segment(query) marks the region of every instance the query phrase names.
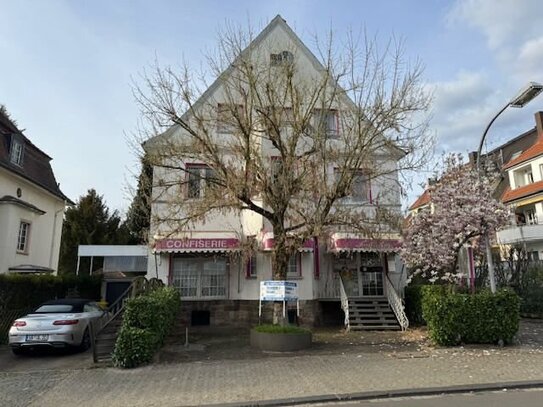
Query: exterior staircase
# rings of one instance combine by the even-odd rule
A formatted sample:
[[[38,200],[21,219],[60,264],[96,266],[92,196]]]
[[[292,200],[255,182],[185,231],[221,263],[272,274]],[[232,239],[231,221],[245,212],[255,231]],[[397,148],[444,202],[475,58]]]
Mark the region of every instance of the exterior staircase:
[[[121,310],[118,314],[105,325],[96,335],[94,339],[94,350],[93,355],[95,363],[107,363],[111,361],[112,352],[113,352],[115,344],[122,322],[123,311]]]
[[[358,298],[349,298],[348,302],[349,312],[349,324],[350,330],[400,330],[401,328],[395,315],[389,304],[388,299],[384,297]]]

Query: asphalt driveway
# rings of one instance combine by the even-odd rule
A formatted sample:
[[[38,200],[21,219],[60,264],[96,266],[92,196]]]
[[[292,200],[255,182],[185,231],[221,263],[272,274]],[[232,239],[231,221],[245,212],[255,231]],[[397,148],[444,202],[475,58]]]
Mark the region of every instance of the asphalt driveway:
[[[37,351],[19,356],[14,355],[7,345],[0,345],[0,372],[23,373],[48,370],[62,370],[85,369],[93,366],[92,355],[91,351],[82,352],[71,350],[41,349]]]

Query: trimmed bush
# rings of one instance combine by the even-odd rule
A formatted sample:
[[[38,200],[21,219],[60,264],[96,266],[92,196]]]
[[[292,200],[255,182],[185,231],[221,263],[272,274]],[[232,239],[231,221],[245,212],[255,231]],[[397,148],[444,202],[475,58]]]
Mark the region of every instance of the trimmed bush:
[[[156,335],[150,330],[123,325],[115,344],[115,350],[112,356],[113,363],[117,366],[125,368],[133,368],[143,364],[148,363],[152,360],[156,346]]]
[[[173,324],[180,305],[180,297],[178,291],[171,287],[161,287],[147,294],[128,300],[125,306],[121,330],[116,342],[113,354],[113,362],[116,367],[131,368],[149,362],[155,352],[163,343]],[[143,339],[134,338],[141,334]]]
[[[514,292],[507,290],[501,290],[495,294],[486,291],[475,294],[460,294],[445,290],[441,287],[425,286],[422,290],[422,304],[423,316],[427,323],[430,338],[439,345],[449,346],[464,343],[497,343],[501,340],[505,343],[511,343],[519,327],[519,318],[520,302],[519,298]]]

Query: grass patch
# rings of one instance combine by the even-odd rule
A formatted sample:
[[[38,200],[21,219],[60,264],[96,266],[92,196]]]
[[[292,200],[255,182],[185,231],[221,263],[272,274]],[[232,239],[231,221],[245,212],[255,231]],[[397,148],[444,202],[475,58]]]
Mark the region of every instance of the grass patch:
[[[266,333],[274,333],[281,334],[279,333],[290,334],[301,334],[310,333],[310,331],[306,329],[301,328],[297,326],[289,325],[284,326],[268,324],[259,325],[254,328],[255,332]]]

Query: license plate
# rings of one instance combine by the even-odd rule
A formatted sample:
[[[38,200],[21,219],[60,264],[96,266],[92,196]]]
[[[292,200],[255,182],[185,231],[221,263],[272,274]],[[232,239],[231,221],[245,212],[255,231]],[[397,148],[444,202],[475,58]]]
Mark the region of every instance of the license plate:
[[[26,337],[26,341],[47,341],[48,339],[48,335],[44,334],[40,334],[42,335],[27,335]]]

